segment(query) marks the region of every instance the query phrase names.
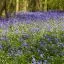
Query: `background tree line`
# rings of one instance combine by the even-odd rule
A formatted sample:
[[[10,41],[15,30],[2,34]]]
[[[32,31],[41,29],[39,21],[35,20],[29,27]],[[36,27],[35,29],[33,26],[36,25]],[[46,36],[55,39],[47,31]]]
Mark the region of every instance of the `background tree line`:
[[[11,15],[15,12],[19,12],[20,11],[24,12],[31,11],[31,12],[38,11],[42,11],[55,10],[59,10],[63,11],[64,9],[64,0],[0,0],[0,16],[4,16],[4,14],[7,18],[9,14],[10,15]]]

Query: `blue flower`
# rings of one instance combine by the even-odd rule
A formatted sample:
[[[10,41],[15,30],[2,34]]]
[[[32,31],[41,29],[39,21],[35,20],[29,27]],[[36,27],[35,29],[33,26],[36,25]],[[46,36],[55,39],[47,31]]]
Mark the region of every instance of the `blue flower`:
[[[36,60],[33,56],[32,59],[32,64],[36,64]]]
[[[0,45],[0,49],[2,49],[3,48],[1,44]]]
[[[38,61],[37,64],[42,64],[42,61]]]
[[[32,33],[39,32],[40,29],[38,28],[31,28],[31,30],[30,30]]]
[[[46,60],[44,60],[43,64],[47,64],[49,62]]]

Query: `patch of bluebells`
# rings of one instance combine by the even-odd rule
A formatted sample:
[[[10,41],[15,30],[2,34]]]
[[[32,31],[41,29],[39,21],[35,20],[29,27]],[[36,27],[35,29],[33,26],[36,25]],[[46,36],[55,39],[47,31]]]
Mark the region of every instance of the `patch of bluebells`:
[[[23,20],[45,20],[43,21],[47,20],[52,19],[58,20],[59,18],[64,16],[64,13],[60,12],[61,11],[57,12],[47,11],[49,12],[25,12],[27,13],[20,12],[16,14],[16,18],[19,18],[21,20],[25,19]]]
[[[2,25],[2,21],[5,25],[6,23],[7,25],[16,23],[18,21],[19,22],[23,22],[21,23],[25,22],[30,23],[32,21],[47,21],[51,19],[54,20],[61,20],[58,18],[62,18],[63,19],[64,15],[64,12],[62,12],[58,11],[60,12],[55,11],[57,12],[53,11],[50,11],[46,12],[24,12],[26,13],[22,12],[19,12],[14,15],[14,17],[10,17],[5,19],[6,18],[0,18],[0,22]],[[62,21],[63,21],[63,20],[62,20]]]
[[[41,32],[41,28],[45,27],[43,25],[40,29],[39,25],[38,27],[33,27],[35,26],[31,27],[29,25],[28,29],[26,27],[28,26],[26,26],[22,28],[22,25],[21,27],[21,31],[18,27],[23,24],[21,23],[24,21],[29,21],[27,20],[31,21],[35,20],[36,21],[44,20],[45,21],[49,20],[48,21],[51,19],[57,20],[59,17],[63,17],[64,15],[64,13],[62,12],[53,12],[47,11],[49,12],[28,12],[24,13],[20,12],[15,15],[15,17],[9,18],[7,20],[3,19],[0,19],[0,31],[1,29],[5,30],[6,29],[5,33],[3,30],[3,33],[0,33],[0,43],[3,45],[0,45],[0,49],[2,49],[2,51],[0,51],[1,52],[3,52],[3,50],[6,54],[7,55],[10,57],[14,57],[13,58],[15,61],[16,57],[19,59],[21,59],[20,63],[22,61],[26,61],[32,64],[49,64],[47,63],[51,64],[52,62],[54,63],[55,58],[58,58],[59,56],[59,60],[62,61],[64,54],[64,41],[62,36],[64,36],[61,32],[57,34],[56,32],[52,32],[51,30],[51,33],[49,29],[49,31],[45,30],[47,31],[44,31],[44,34],[40,35],[39,33],[43,33],[43,31]],[[26,29],[25,28],[26,34],[23,30],[23,33],[22,31],[25,27]],[[9,30],[10,28],[10,32],[6,30]],[[30,34],[34,34],[33,36]],[[27,33],[26,28],[28,31]],[[56,63],[59,64],[59,62]],[[15,28],[16,30],[13,29]],[[34,55],[33,57],[31,56]],[[43,23],[42,21],[41,23]],[[48,28],[47,26],[46,28]],[[16,47],[17,45],[17,49]],[[46,23],[45,24],[46,26]],[[60,36],[62,37],[59,37]]]

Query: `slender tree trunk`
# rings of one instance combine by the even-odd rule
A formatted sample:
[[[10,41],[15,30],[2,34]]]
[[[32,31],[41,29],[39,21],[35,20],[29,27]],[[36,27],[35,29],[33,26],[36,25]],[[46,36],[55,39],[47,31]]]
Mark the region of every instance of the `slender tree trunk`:
[[[19,10],[19,0],[16,0],[16,12],[20,11]]]
[[[36,9],[37,5],[36,7],[36,0],[29,0],[29,5],[28,3],[29,11],[34,11],[32,12],[36,11],[37,7]]]
[[[47,0],[45,0],[44,5],[44,10],[46,13],[47,9]]]
[[[39,0],[39,5],[40,3],[39,10],[42,11],[42,0]]]
[[[5,14],[8,19],[8,15],[7,6],[6,0],[5,1]]]
[[[28,4],[28,0],[23,0],[23,10],[21,11],[26,12],[27,10]]]
[[[7,3],[6,2],[8,1],[4,0],[2,7],[0,11],[0,16],[2,16],[3,11],[5,11],[5,15],[8,19],[7,8]]]
[[[58,2],[59,6],[59,10],[62,11],[63,9],[62,5],[61,0],[59,0],[59,4]]]
[[[36,0],[36,10],[38,11],[42,11],[42,0]]]

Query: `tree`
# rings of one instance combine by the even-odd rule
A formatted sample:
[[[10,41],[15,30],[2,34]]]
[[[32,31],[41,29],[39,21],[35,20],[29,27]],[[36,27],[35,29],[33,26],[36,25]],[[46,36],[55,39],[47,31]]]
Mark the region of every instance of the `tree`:
[[[42,11],[42,0],[36,0],[36,10],[38,11]]]
[[[47,0],[45,0],[44,5],[44,11],[47,11]]]
[[[0,10],[0,15],[1,17],[4,10],[5,12],[5,14],[8,19],[7,9],[6,5],[7,1],[5,0],[2,1],[2,6]]]
[[[28,10],[28,0],[23,0],[23,7],[22,11],[25,12]]]
[[[16,12],[20,11],[19,10],[19,0],[16,0]]]
[[[2,16],[3,11],[5,16],[7,19],[10,15],[7,13],[12,13],[13,9],[14,11],[13,4],[13,0],[2,0],[1,3],[2,3],[0,9],[0,16]]]

